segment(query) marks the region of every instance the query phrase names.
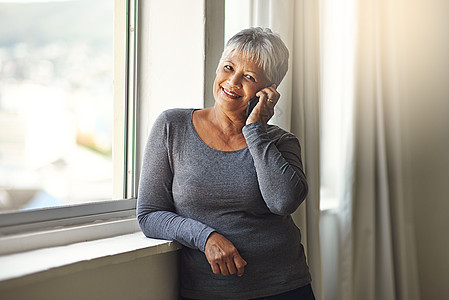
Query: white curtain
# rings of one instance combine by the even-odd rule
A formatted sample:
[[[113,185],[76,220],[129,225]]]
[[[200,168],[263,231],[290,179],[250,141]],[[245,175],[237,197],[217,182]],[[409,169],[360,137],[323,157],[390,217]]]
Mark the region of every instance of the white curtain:
[[[290,51],[289,71],[278,89],[281,95],[281,101],[277,104],[275,114],[270,122],[296,134],[300,140],[303,148],[303,162],[309,185],[309,193],[306,201],[292,217],[301,229],[302,235],[302,241],[306,249],[306,254],[312,278],[312,283],[316,299],[322,299],[321,266],[321,256],[319,232],[319,220],[320,216],[319,193],[320,188],[319,171],[319,103],[320,79],[319,75],[320,67],[319,36],[319,1],[272,0],[249,1],[250,9],[250,26],[268,27],[280,34]]]
[[[419,286],[415,245],[413,227],[411,201],[407,202],[404,195],[404,169],[401,158],[403,147],[401,136],[401,116],[397,67],[400,48],[400,36],[397,36],[397,18],[401,10],[399,1],[383,0],[357,0],[357,30],[355,66],[355,90],[352,139],[348,145],[345,168],[340,172],[345,181],[339,196],[340,201],[341,235],[339,266],[339,300],[358,300],[395,299],[408,300],[419,299]]]
[[[305,243],[307,247],[307,257],[313,280],[313,286],[316,299],[323,300],[320,235],[319,227],[320,219],[320,141],[319,114],[320,84],[319,5],[319,1],[295,1],[294,10],[294,42],[292,54],[292,79],[291,86],[292,94],[291,129],[303,142],[303,161],[309,184],[309,193],[305,206],[301,207],[295,220],[302,222],[305,234]]]
[[[431,23],[431,18],[420,19],[418,10],[409,14],[410,6],[415,10],[422,6],[418,1],[398,0],[319,0],[235,0],[249,17],[243,27],[254,26],[266,26],[279,33],[288,46],[291,55],[289,71],[279,89],[282,96],[272,122],[295,133],[303,144],[303,158],[310,189],[308,199],[293,216],[301,229],[313,280],[313,286],[317,299],[325,299],[354,300],[368,300],[387,299],[410,300],[420,299],[420,286],[415,236],[413,204],[417,201],[412,194],[417,175],[410,175],[410,144],[406,139],[412,136],[410,126],[410,98],[418,99],[409,92],[420,88],[410,87],[407,83],[421,83],[417,74],[406,74],[410,70],[419,71],[419,64],[411,69],[413,54],[425,51],[426,44],[417,46],[414,36],[417,32],[423,36],[423,22]],[[335,247],[338,264],[336,284],[330,292],[322,284],[322,275],[328,272],[327,266],[322,264],[319,229],[320,208],[320,165],[322,161],[320,139],[323,135],[320,118],[328,118],[322,112],[323,96],[331,100],[343,97],[347,102],[337,110],[342,116],[339,126],[342,131],[338,137],[340,151],[335,151],[333,159],[338,160],[336,177],[339,205],[336,211],[340,226],[336,232],[339,242]],[[327,67],[334,62],[324,59],[321,46],[326,35],[340,39],[323,26],[323,18],[330,18],[323,11],[335,16],[335,6],[345,5],[344,10],[354,9],[356,18],[350,20],[340,29],[349,34],[344,37],[344,47],[339,49],[331,48],[330,51],[340,51],[342,61],[336,64],[341,70],[341,77],[333,85],[339,96],[325,86],[329,81],[325,74]],[[448,8],[443,0],[433,0],[432,5],[443,8]],[[429,72],[426,76],[427,83],[444,79],[432,78]],[[436,30],[439,24],[448,24],[440,20],[433,25]],[[436,32],[430,32],[426,40],[433,41],[432,35]],[[341,84],[345,84],[347,88],[341,89]],[[355,38],[346,40],[352,34]]]

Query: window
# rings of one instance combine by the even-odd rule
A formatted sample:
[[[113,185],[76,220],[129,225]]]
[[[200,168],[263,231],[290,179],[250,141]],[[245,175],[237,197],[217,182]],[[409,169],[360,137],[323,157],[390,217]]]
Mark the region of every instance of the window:
[[[1,211],[37,208],[112,199],[113,79],[113,2],[108,0],[89,1],[59,1],[25,2],[3,1],[0,5],[2,32],[0,36],[0,59],[2,63],[0,74],[0,189],[0,207]]]
[[[89,2],[113,3],[113,101],[112,158],[112,199],[59,206],[36,209],[18,210],[0,213],[0,254],[22,251],[114,236],[139,230],[135,215],[135,210],[139,170],[142,154],[153,122],[163,110],[171,108],[199,108],[204,107],[206,92],[212,91],[212,86],[205,84],[205,78],[210,79],[210,74],[215,74],[216,65],[222,50],[212,49],[217,59],[206,68],[205,56],[210,57],[211,49],[206,47],[205,12],[217,14],[222,19],[223,10],[215,9],[222,2],[208,1],[182,1],[93,0],[51,1],[22,1],[21,5],[38,5],[42,4],[63,5],[78,2]],[[0,0],[0,14],[4,14],[1,6],[18,2]],[[213,41],[210,37],[216,38],[217,34],[213,31],[207,33],[207,41]],[[78,22],[88,22],[83,15]],[[32,238],[26,233],[34,231]],[[92,26],[99,20],[95,19]]]
[[[339,1],[327,0],[321,0],[321,54],[322,64],[321,99],[320,126],[321,130],[320,135],[321,162],[320,169],[321,182],[320,193],[321,197],[320,204],[321,210],[334,209],[338,207],[341,194],[345,172],[345,161],[349,152],[349,136],[351,132],[352,109],[354,94],[354,83],[355,29],[355,4],[353,0],[343,0]]]
[[[70,1],[56,0],[0,1],[0,218],[0,234],[4,235],[54,226],[81,224],[97,220],[128,216],[134,214],[135,198],[135,91],[134,87],[136,59],[136,9],[134,1],[116,0],[80,0]]]

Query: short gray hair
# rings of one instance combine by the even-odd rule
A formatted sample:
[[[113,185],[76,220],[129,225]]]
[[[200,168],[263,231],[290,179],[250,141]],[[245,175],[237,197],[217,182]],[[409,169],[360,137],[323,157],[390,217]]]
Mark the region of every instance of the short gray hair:
[[[222,54],[219,65],[220,65],[225,58],[235,50],[242,53],[246,58],[252,60],[262,68],[268,80],[278,86],[287,72],[288,66],[289,51],[278,34],[274,33],[268,28],[255,27],[242,30],[229,39]]]

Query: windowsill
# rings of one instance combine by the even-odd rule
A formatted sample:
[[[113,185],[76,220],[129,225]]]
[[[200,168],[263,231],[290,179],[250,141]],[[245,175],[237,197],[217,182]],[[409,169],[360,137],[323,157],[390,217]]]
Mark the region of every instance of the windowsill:
[[[41,280],[89,269],[101,267],[110,264],[116,264],[134,260],[140,258],[179,250],[181,246],[175,242],[147,238],[140,231],[113,237],[83,242],[62,246],[41,249],[25,252],[0,256],[0,291],[5,287],[9,288],[15,285],[21,285],[30,283]]]

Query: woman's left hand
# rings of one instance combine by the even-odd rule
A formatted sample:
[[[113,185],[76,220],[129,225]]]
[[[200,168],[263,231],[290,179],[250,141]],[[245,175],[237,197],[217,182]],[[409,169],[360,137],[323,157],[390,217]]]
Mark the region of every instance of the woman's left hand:
[[[208,261],[214,274],[221,274],[225,276],[232,274],[237,274],[238,277],[242,276],[244,272],[244,267],[248,264],[240,255],[238,251],[232,243],[228,239],[214,231],[209,237],[206,242],[205,249],[205,254]]]
[[[278,87],[274,84],[261,90],[256,93],[256,96],[259,97],[259,101],[257,105],[256,105],[251,113],[248,117],[246,121],[246,125],[259,121],[263,123],[267,123],[271,118],[274,114],[274,108],[276,104],[280,97],[279,92],[275,89]]]

